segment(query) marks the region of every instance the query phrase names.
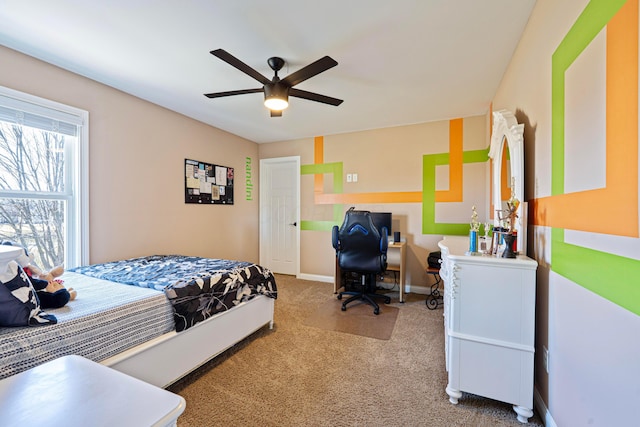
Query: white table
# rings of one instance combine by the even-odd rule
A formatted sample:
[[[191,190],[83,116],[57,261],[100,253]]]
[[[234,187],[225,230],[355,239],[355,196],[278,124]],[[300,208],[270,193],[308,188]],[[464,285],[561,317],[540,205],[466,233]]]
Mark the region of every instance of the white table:
[[[142,427],[147,426],[175,426],[177,419],[185,409],[185,400],[180,396],[79,356],[64,356],[0,381],[0,424],[4,427],[49,426],[79,427],[94,426]]]

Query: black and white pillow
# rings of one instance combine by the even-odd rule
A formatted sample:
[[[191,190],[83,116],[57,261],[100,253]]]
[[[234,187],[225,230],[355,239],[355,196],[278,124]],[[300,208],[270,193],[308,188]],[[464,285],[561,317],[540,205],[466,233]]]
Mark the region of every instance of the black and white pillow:
[[[10,261],[4,270],[0,271],[0,326],[34,326],[52,324],[58,323],[56,317],[41,310],[37,294],[24,270],[14,261]]]

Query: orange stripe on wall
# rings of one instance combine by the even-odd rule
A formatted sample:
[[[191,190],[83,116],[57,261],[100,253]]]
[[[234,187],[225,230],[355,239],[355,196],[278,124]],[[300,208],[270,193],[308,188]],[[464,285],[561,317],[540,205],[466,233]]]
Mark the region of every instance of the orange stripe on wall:
[[[638,237],[638,0],[633,0],[626,3],[607,25],[606,90],[606,188],[553,196],[533,200],[530,206],[530,214],[534,224],[577,230],[624,236]]]
[[[324,163],[324,159],[323,152],[324,154],[323,140],[323,136],[316,136],[314,139],[314,164],[320,164]],[[324,174],[314,174],[314,192],[316,195],[323,192],[324,182]],[[334,177],[336,180],[338,177]],[[339,177],[341,179],[343,177]]]
[[[620,222],[624,225],[625,235],[638,236],[638,4],[637,0],[627,2],[612,19],[607,26],[607,148],[606,169],[607,191],[611,193],[612,202],[607,206],[608,214],[600,217],[598,221],[607,218],[608,222]],[[615,183],[610,187],[609,182]]]
[[[320,204],[349,204],[384,203],[422,203],[423,192],[380,192],[378,193],[351,193],[329,194],[315,194],[315,203]]]
[[[463,199],[463,119],[459,119],[454,119],[449,121],[449,190],[437,190],[435,193],[435,202],[461,202]]]

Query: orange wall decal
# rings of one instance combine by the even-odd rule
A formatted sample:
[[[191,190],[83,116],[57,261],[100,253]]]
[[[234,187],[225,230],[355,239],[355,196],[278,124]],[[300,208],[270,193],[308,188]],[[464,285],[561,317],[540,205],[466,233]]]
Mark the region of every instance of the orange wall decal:
[[[638,237],[638,1],[630,1],[607,23],[606,63],[606,188],[564,194],[564,166],[562,161],[558,161],[552,175],[552,196],[532,200],[530,204],[530,220],[536,225],[632,237]],[[575,58],[570,55],[560,56],[557,51],[553,58],[561,63],[554,78],[558,83],[556,89],[558,102],[564,102],[564,72]],[[563,104],[556,107],[562,114],[558,114],[558,128],[554,129],[554,156],[564,157],[564,137]]]

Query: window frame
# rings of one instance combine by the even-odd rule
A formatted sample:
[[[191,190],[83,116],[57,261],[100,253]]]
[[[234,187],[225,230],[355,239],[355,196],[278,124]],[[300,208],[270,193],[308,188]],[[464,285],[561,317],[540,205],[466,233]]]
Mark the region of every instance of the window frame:
[[[65,121],[64,117],[72,116],[77,127],[77,144],[65,144],[65,189],[63,193],[31,192],[0,189],[0,198],[46,199],[51,200],[62,200],[67,202],[64,224],[65,228],[65,242],[64,265],[68,268],[89,264],[89,176],[88,172],[89,160],[89,115],[88,111],[5,87],[0,85],[0,104],[6,104],[10,107],[56,120]],[[8,103],[14,100],[20,105],[19,109]]]

